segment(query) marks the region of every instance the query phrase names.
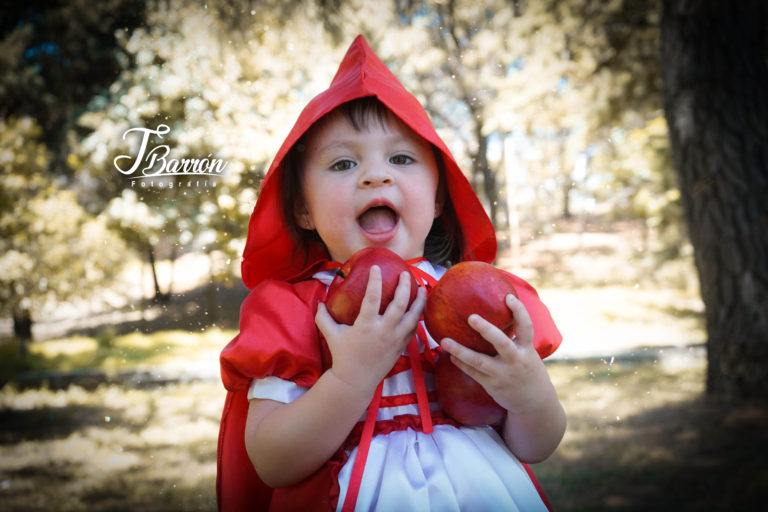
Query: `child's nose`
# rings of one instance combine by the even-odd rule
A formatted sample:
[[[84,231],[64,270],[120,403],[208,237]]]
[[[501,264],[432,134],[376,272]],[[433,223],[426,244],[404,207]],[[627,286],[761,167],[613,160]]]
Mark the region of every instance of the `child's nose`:
[[[359,186],[364,188],[375,187],[385,185],[390,185],[394,183],[394,177],[382,166],[372,165],[365,169],[365,171],[360,175]]]

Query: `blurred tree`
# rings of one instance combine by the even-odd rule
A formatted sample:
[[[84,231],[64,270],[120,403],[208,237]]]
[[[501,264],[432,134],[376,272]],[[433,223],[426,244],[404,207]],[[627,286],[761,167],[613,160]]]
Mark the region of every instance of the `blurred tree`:
[[[306,100],[328,85],[340,57],[340,50],[332,51],[330,39],[319,19],[323,12],[310,1],[279,2],[209,1],[204,5],[192,0],[148,1],[145,26],[125,35],[118,33],[119,49],[128,56],[116,80],[93,99],[78,120],[78,127],[85,134],[76,156],[82,179],[81,195],[99,199],[134,248],[150,262],[159,258],[170,259],[187,251],[207,252],[214,261],[235,261],[241,253],[249,215],[252,209],[263,172]],[[119,155],[136,155],[139,136],[123,138],[125,131],[139,126],[155,130],[161,123],[170,126],[170,132],[161,140],[153,136],[147,151],[160,144],[170,147],[168,158],[217,158],[227,163],[224,175],[198,185],[197,176],[165,177],[162,189],[146,179],[131,182],[114,168],[113,161]],[[217,264],[211,280],[231,280],[231,267]],[[152,221],[147,223],[135,217],[142,202]],[[156,285],[156,297],[161,298],[166,294]]]
[[[451,130],[460,157],[465,152],[475,187],[484,200],[498,228],[502,226],[496,217],[504,180],[499,156],[493,156],[493,138],[502,140],[522,132],[537,148],[535,160],[520,155],[506,155],[528,167],[528,187],[537,191],[539,203],[548,209],[567,217],[572,213],[570,198],[577,181],[589,177],[583,171],[578,178],[572,174],[577,161],[587,152],[595,153],[619,123],[629,130],[639,129],[659,115],[661,104],[658,58],[658,2],[623,0],[604,2],[595,0],[526,2],[472,2],[449,0],[437,2],[396,1],[397,19],[377,26],[375,41],[384,56],[402,70],[401,77],[421,97],[438,124]],[[513,183],[506,183],[506,195],[515,194]],[[396,30],[400,35],[387,35]]]
[[[648,120],[645,125],[629,130],[617,127],[611,135],[612,142],[597,152],[596,165],[610,170],[610,175],[602,175],[599,180],[584,185],[592,188],[591,194],[605,205],[610,216],[617,219],[641,219],[645,230],[645,242],[643,252],[650,251],[649,240],[651,231],[655,231],[661,242],[656,249],[658,260],[663,261],[678,258],[685,247],[683,242],[686,238],[677,180],[671,161],[667,124],[663,116]]]
[[[488,161],[489,140],[494,122],[493,99],[497,95],[509,56],[504,50],[504,39],[507,34],[506,27],[513,14],[512,6],[502,2],[486,2],[482,4],[451,0],[444,2],[396,2],[392,23],[379,24],[374,37],[374,43],[385,60],[392,61],[398,76],[421,100],[438,126],[453,132],[449,142],[461,162],[469,168],[469,176],[474,188],[485,203],[494,226],[499,226],[498,212],[500,207],[497,169]]]
[[[42,131],[42,140],[50,150],[49,173],[70,175],[67,159],[75,140],[70,136],[77,111],[85,106],[94,94],[114,80],[119,70],[118,61],[126,57],[116,50],[116,30],[128,32],[142,21],[145,0],[109,0],[98,2],[83,0],[71,0],[64,2],[52,2],[44,0],[26,0],[22,2],[5,2],[0,17],[0,117],[15,116],[30,116],[36,120]]]
[[[639,133],[658,115],[658,67],[656,63],[657,1],[617,0],[606,2],[594,0],[527,2],[403,1],[375,3],[358,0],[309,1],[172,0],[137,2],[110,0],[71,24],[63,22],[85,7],[76,0],[64,6],[32,2],[29,8],[15,7],[14,17],[25,21],[4,24],[4,45],[15,73],[0,73],[0,88],[10,100],[47,85],[58,72],[36,73],[81,58],[81,71],[99,61],[106,73],[89,76],[68,112],[67,144],[50,143],[54,161],[63,161],[76,182],[67,184],[91,213],[107,212],[126,239],[146,260],[173,258],[188,250],[204,250],[221,261],[234,260],[240,253],[247,223],[264,169],[307,99],[326,87],[348,42],[360,31],[425,104],[472,178],[498,226],[504,179],[496,143],[521,132],[540,150],[538,160],[524,162],[539,174],[524,186],[538,191],[537,208],[548,215],[559,203],[560,213],[572,213],[571,196],[593,170],[576,177],[573,163],[614,131],[616,123],[625,124],[628,132]],[[170,146],[169,158],[218,157],[228,162],[227,174],[213,189],[183,189],[178,178],[173,189],[133,188],[113,167],[117,155],[136,154],[136,141],[122,139],[126,130],[136,127],[156,128],[161,122],[172,127],[165,139],[152,142]],[[48,50],[30,50],[25,34],[70,25],[78,32],[101,34],[97,49],[85,33],[78,53],[68,48],[71,40],[51,35],[37,43]],[[104,5],[111,9],[104,25],[91,29]],[[134,218],[138,201],[150,211],[146,219]],[[623,188],[642,187],[643,180],[624,180]],[[606,183],[614,174],[611,166],[601,170]],[[49,50],[67,57],[39,59]]]
[[[128,147],[120,137],[127,128],[168,122],[172,128],[168,141],[178,158],[202,153],[231,158],[235,175],[217,191],[240,202],[242,196],[255,197],[259,176],[306,99],[325,87],[347,42],[361,31],[386,62],[390,63],[407,86],[421,98],[469,173],[497,225],[504,182],[498,154],[491,157],[493,140],[504,140],[510,133],[523,131],[541,152],[537,160],[525,162],[535,179],[524,185],[538,192],[539,202],[528,206],[548,216],[552,205],[561,204],[560,214],[571,214],[571,193],[586,175],[573,176],[575,161],[622,122],[635,132],[658,115],[658,67],[656,63],[656,2],[616,1],[607,4],[590,0],[574,2],[487,2],[483,5],[455,0],[439,3],[411,2],[373,3],[356,0],[317,3],[304,1],[258,3],[213,1],[204,6],[185,0],[147,4],[147,26],[120,40],[128,65],[108,91],[94,99],[79,124],[92,132],[84,142],[83,169],[94,177],[88,197],[118,197],[124,185],[114,174],[109,162]],[[160,246],[176,247],[180,231],[186,240],[212,239],[209,226],[198,224],[179,230],[173,225],[203,213],[193,208],[185,215],[169,194],[143,194],[143,199],[171,222],[160,233]],[[201,218],[218,220],[219,201],[211,201]],[[614,170],[610,167],[602,170],[607,182]],[[244,233],[240,230],[229,237],[237,241]],[[232,223],[245,228],[245,218]],[[630,188],[637,182],[630,180],[621,186]],[[515,194],[507,182],[507,197]],[[626,117],[625,109],[640,113]],[[222,246],[236,246],[225,239]]]
[[[730,2],[707,0],[684,2],[665,0],[662,24],[662,58],[665,106],[670,132],[673,162],[678,175],[706,312],[708,358],[707,391],[711,395],[733,400],[743,398],[765,401],[768,393],[768,266],[765,259],[768,254],[768,115],[768,54],[768,4],[761,0]]]
[[[111,201],[105,212],[110,226],[118,232],[126,243],[140,254],[147,256],[154,285],[154,299],[161,302],[170,299],[171,283],[167,292],[162,292],[158,278],[156,264],[156,248],[166,224],[166,219],[149,207],[147,203],[139,198],[136,192],[131,189],[125,189],[121,195]]]
[[[15,336],[20,340],[20,348],[23,352],[32,336],[33,313],[39,310],[48,300],[65,301],[75,297],[85,297],[94,290],[106,284],[120,266],[124,251],[122,240],[109,230],[103,217],[92,217],[77,202],[72,192],[60,189],[48,174],[48,151],[42,140],[42,131],[31,118],[16,118],[0,119],[0,314],[13,316]]]

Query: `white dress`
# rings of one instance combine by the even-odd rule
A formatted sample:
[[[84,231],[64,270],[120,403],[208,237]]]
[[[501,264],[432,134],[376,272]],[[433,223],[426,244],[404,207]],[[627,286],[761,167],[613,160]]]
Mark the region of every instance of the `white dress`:
[[[462,511],[546,511],[546,507],[525,468],[509,450],[495,430],[488,426],[473,427],[436,424],[430,434],[408,428],[374,436],[371,442],[355,507],[355,511],[432,511],[437,512]],[[290,381],[274,377],[254,379],[247,398],[269,399],[287,404],[308,390]],[[382,391],[382,397],[415,393],[411,369],[385,379]],[[340,491],[337,510],[342,510],[358,448],[354,448],[338,476]],[[377,421],[390,419],[403,414],[419,415],[418,405],[411,404],[392,407],[379,407]],[[423,261],[416,265],[438,280],[444,274],[445,269]],[[333,277],[333,272],[325,271],[313,276],[328,285]],[[434,391],[434,381],[431,373],[424,373],[426,391]],[[438,344],[428,335],[428,343],[432,349]],[[430,410],[440,409],[436,402],[430,402]],[[419,352],[425,349],[419,340]]]

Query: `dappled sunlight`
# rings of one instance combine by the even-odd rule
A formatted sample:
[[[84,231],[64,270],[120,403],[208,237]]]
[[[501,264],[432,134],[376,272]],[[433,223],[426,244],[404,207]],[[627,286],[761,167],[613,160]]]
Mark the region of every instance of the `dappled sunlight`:
[[[4,456],[0,462],[0,473],[13,472],[27,467],[76,465],[77,472],[90,479],[108,476],[111,472],[129,469],[138,463],[140,459],[138,455],[125,451],[122,444],[118,438],[106,439],[93,439],[87,431],[74,433],[66,439],[53,440],[49,441],[24,442],[8,447],[3,447]]]
[[[90,391],[74,384],[61,391],[44,388],[20,389],[8,384],[0,390],[0,434],[0,482],[4,499],[13,510],[38,499],[36,508],[70,510],[130,508],[140,510],[215,510],[216,444],[224,391],[217,376],[207,379],[137,389],[115,384],[101,385]],[[719,443],[738,443],[739,437],[717,437],[721,427],[737,432],[768,420],[762,410],[742,409],[723,414],[721,420],[701,404],[705,364],[701,352],[692,353],[686,365],[669,367],[658,350],[636,358],[600,357],[575,360],[549,359],[546,365],[568,414],[568,429],[560,446],[550,459],[533,467],[557,510],[583,510],[574,504],[588,504],[594,510],[628,507],[658,493],[658,486],[689,471],[723,467],[720,452],[709,453],[705,447]],[[173,344],[178,358],[200,356],[198,349],[225,335],[204,333],[176,337],[176,333],[157,333],[143,350],[163,344]],[[44,496],[33,493],[42,484],[48,489]]]
[[[216,476],[215,453],[215,444],[208,447],[213,449],[213,461],[208,453],[203,460],[196,456],[192,448],[187,445],[178,445],[173,448],[162,448],[154,451],[141,471],[141,479],[169,482],[179,486],[190,486],[198,485],[212,489]]]
[[[111,472],[123,470],[133,467],[140,459],[136,454],[125,452],[117,437],[106,443],[77,432],[65,440],[51,442],[49,447],[43,446],[43,452],[50,462],[70,462],[82,464],[80,470],[91,476],[102,476]]]
[[[640,361],[620,363],[602,360],[587,360],[576,364],[560,363],[550,364],[549,370],[559,395],[563,401],[567,403],[569,417],[586,417],[611,421],[626,419],[635,414],[645,413],[648,409],[692,400],[703,393],[705,362],[701,357],[691,367],[673,372],[665,369],[655,361]],[[631,399],[627,399],[630,392]]]
[[[150,335],[136,333],[116,338],[112,344],[114,349],[112,354],[104,359],[103,367],[109,369],[119,369],[125,366],[126,362],[136,360],[138,369],[166,370],[171,371],[180,370],[187,374],[202,366],[208,367],[207,375],[211,366],[218,368],[218,353],[235,334],[214,328],[200,334],[181,331],[163,331]]]
[[[34,343],[30,350],[35,359],[37,370],[66,371],[76,370],[101,371],[109,375],[139,371],[185,375],[189,378],[208,378],[218,375],[218,356],[221,350],[235,335],[235,331],[216,328],[209,328],[199,332],[180,331],[162,331],[150,334],[135,332],[119,336],[105,332],[97,338],[89,338],[78,336],[48,340]]]
[[[27,410],[46,407],[63,407],[69,405],[83,405],[94,404],[99,398],[87,392],[82,388],[78,386],[72,386],[64,390],[52,391],[46,388],[35,388],[22,391],[18,391],[14,384],[10,383],[0,389],[0,405],[4,409]]]
[[[171,416],[146,429],[141,432],[140,437],[147,445],[176,445],[212,439],[217,436],[219,426],[218,421],[213,421],[201,419],[192,419],[188,417],[180,416]]]
[[[700,354],[693,354],[684,367],[671,368],[661,360],[649,358],[625,359],[620,362],[613,358],[588,359],[572,363],[553,361],[548,364],[550,375],[566,410],[568,421],[567,431],[553,461],[545,464],[557,464],[559,459],[570,460],[577,466],[586,458],[601,453],[614,465],[632,467],[649,466],[666,461],[675,456],[668,446],[648,447],[643,440],[658,438],[669,426],[663,417],[659,417],[656,423],[646,417],[653,414],[660,408],[680,406],[700,399],[704,391],[705,358]],[[675,426],[686,419],[675,419]],[[643,427],[638,427],[638,421],[642,422]]]
[[[115,338],[112,343],[115,347],[125,349],[169,349],[183,347],[186,354],[192,351],[214,347],[222,347],[233,336],[233,332],[226,332],[216,328],[212,328],[201,333],[178,330],[167,330],[149,334],[137,332]]]
[[[30,348],[30,353],[37,354],[47,358],[54,358],[60,355],[73,356],[80,353],[89,352],[93,352],[97,349],[98,345],[97,341],[92,338],[74,336],[66,339],[51,340],[45,343],[39,343],[33,344]]]
[[[190,386],[173,386],[165,389],[166,393],[153,393],[152,408],[157,412],[151,423],[141,431],[140,437],[149,444],[166,444],[171,445],[186,444],[207,439],[216,439],[224,393],[221,387],[219,400],[202,401],[199,394],[209,390],[210,384],[198,384]]]
[[[645,358],[626,359],[604,358],[586,359],[572,362],[550,361],[547,367],[568,415],[568,426],[564,439],[554,455],[543,463],[535,465],[535,469],[551,496],[557,510],[583,510],[558,497],[579,495],[579,502],[600,510],[627,507],[636,500],[632,496],[655,496],[653,488],[659,485],[657,479],[666,479],[685,463],[680,452],[697,446],[700,435],[688,411],[695,408],[703,396],[705,361],[700,355],[684,367],[671,369],[657,360]],[[559,479],[565,474],[569,475],[567,483]]]
[[[124,493],[127,503],[138,503],[144,500],[170,499],[177,505],[181,500],[169,489],[201,488],[193,494],[199,496],[206,509],[212,508],[216,442],[224,391],[217,380],[175,384],[143,390],[128,389],[118,385],[103,385],[90,392],[76,385],[65,390],[53,391],[45,388],[18,390],[9,385],[0,390],[0,405],[5,424],[0,453],[0,479],[5,497],[23,496],[26,489],[45,484],[50,489],[41,508],[84,509],[83,500],[93,499],[104,489],[109,489],[108,494]],[[14,433],[7,421],[22,422],[27,428]],[[13,508],[14,499],[6,500]]]
[[[608,358],[624,354],[642,352],[642,347],[685,347],[704,344],[706,337],[703,324],[703,306],[700,299],[691,296],[680,290],[639,286],[629,287],[579,288],[574,290],[550,289],[538,290],[552,313],[564,338],[563,344],[552,357],[556,359],[580,358],[586,356],[603,356]]]

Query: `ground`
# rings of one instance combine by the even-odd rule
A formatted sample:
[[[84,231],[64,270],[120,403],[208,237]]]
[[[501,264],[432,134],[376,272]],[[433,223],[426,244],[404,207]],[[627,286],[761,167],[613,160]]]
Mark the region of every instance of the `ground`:
[[[548,368],[568,414],[568,431],[556,454],[534,468],[556,511],[601,510],[747,510],[768,498],[768,472],[758,455],[767,451],[768,413],[750,406],[728,407],[706,402],[702,396],[703,360],[698,357],[671,360],[639,358],[564,360],[548,362]],[[208,378],[151,386],[121,383],[71,385],[57,391],[44,386],[21,390],[7,384],[0,392],[0,502],[3,510],[215,510],[215,471],[217,427],[224,393],[217,379]],[[229,338],[229,331],[219,331],[201,344],[210,347]],[[170,349],[178,354],[169,360],[183,360],[186,345],[182,343]]]

